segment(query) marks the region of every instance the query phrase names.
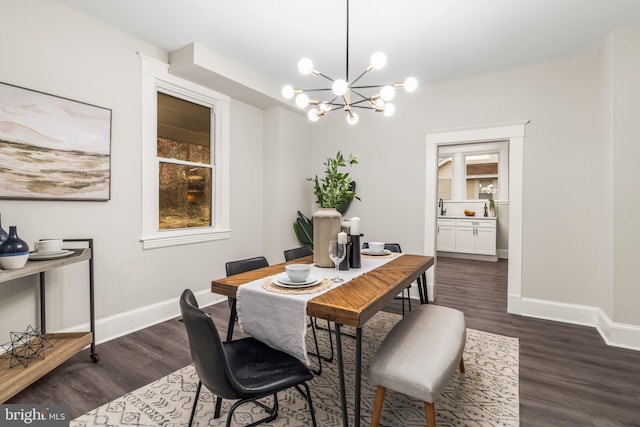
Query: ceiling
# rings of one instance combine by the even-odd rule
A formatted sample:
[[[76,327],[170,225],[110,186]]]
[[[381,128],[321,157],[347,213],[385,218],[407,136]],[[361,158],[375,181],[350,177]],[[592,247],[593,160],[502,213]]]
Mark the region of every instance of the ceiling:
[[[557,60],[597,52],[607,34],[613,29],[640,23],[640,0],[350,0],[349,66],[352,77],[365,69],[373,52],[380,50],[387,54],[387,67],[360,81],[369,85],[399,81],[411,75],[423,84]],[[305,55],[313,60],[315,68],[332,78],[343,78],[346,66],[346,0],[59,0],[170,52],[194,41],[275,81],[306,87],[315,82],[299,75],[296,64]]]

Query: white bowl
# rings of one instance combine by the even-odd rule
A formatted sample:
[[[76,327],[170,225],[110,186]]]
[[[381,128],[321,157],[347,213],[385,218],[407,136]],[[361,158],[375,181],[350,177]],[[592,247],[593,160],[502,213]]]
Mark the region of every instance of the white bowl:
[[[24,267],[29,257],[29,253],[15,254],[9,254],[0,256],[0,268],[8,270],[18,269]]]
[[[35,242],[36,250],[40,253],[51,253],[58,252],[62,250],[62,239],[45,239],[47,240],[42,240]]]
[[[369,247],[369,251],[373,253],[382,253],[384,250],[384,243],[382,242],[370,242],[368,243]]]
[[[299,283],[304,282],[308,279],[311,269],[311,264],[290,264],[285,266],[286,273],[290,281]]]

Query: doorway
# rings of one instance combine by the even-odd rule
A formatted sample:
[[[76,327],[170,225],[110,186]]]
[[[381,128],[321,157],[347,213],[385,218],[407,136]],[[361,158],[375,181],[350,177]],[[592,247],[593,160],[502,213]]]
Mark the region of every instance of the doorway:
[[[509,249],[508,270],[507,312],[514,314],[521,314],[522,258],[522,201],[523,179],[523,149],[525,134],[525,126],[529,121],[490,126],[426,133],[426,174],[425,197],[425,254],[436,254],[437,187],[438,157],[439,146],[447,145],[485,143],[489,141],[504,140],[508,141],[509,149],[509,200],[510,212],[508,245]],[[436,268],[428,270],[428,279],[429,295],[435,298]]]

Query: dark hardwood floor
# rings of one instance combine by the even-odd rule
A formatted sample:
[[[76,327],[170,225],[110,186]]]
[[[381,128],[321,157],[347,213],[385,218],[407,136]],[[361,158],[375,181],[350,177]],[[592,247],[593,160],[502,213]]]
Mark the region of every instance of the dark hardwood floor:
[[[437,264],[438,278],[435,303],[460,309],[466,314],[467,327],[519,338],[520,348],[520,417],[522,426],[640,426],[640,352],[606,346],[596,329],[507,314],[507,263],[505,259],[496,263],[453,259],[440,257]],[[190,358],[183,323],[173,319],[97,346],[100,363],[91,363],[88,350],[83,351],[6,403],[65,403],[70,405],[70,417],[75,417],[189,364]],[[226,326],[229,309],[225,302],[208,308],[218,325]],[[401,301],[392,301],[386,310],[399,313]]]

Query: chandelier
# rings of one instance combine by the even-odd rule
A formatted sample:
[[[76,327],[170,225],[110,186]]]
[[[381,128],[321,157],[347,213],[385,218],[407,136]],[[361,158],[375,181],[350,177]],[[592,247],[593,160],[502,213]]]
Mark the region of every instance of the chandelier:
[[[381,52],[375,52],[371,57],[369,66],[353,80],[349,80],[349,0],[346,0],[347,9],[346,16],[346,70],[344,79],[333,79],[314,68],[313,63],[309,58],[302,58],[297,65],[301,74],[321,77],[331,82],[330,87],[307,89],[297,88],[287,85],[282,88],[282,95],[287,99],[295,99],[296,106],[301,109],[310,108],[307,113],[308,118],[314,122],[331,111],[342,110],[346,113],[346,119],[349,124],[357,124],[359,116],[353,109],[367,109],[382,113],[386,116],[391,116],[395,111],[395,106],[390,102],[394,99],[397,89],[403,89],[408,92],[414,92],[418,84],[416,78],[410,77],[403,81],[384,85],[356,85],[364,76],[373,71],[382,69],[386,64],[386,55]],[[310,98],[310,95],[316,92],[322,92],[329,93],[329,97],[323,100]],[[373,92],[372,96],[367,94]]]

